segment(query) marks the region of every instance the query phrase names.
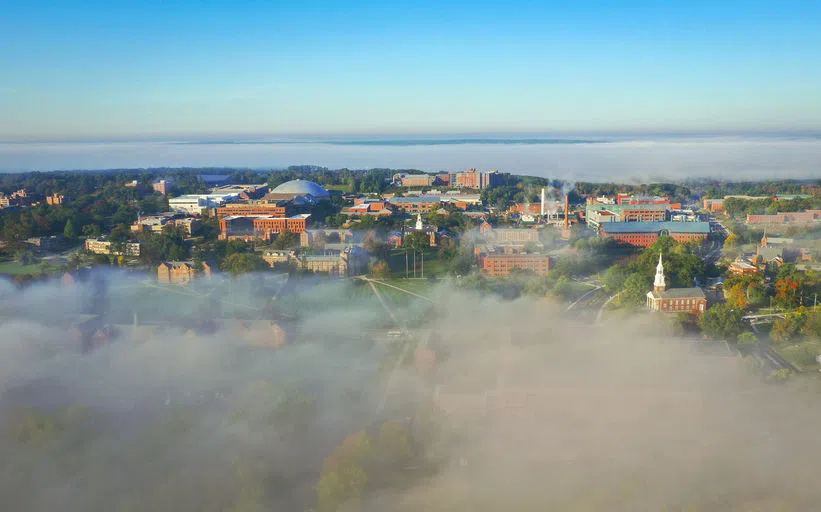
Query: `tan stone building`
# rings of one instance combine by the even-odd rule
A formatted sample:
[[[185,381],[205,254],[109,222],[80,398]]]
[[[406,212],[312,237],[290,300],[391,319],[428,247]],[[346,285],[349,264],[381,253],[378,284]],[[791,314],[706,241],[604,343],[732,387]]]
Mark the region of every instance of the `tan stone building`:
[[[48,205],[60,205],[64,204],[65,199],[64,195],[59,194],[55,193],[46,197],[46,201]]]
[[[211,277],[211,267],[206,263],[202,263],[202,272],[196,272],[194,261],[170,261],[161,263],[158,268],[158,282],[165,284],[174,284],[183,285],[187,284],[198,277]]]

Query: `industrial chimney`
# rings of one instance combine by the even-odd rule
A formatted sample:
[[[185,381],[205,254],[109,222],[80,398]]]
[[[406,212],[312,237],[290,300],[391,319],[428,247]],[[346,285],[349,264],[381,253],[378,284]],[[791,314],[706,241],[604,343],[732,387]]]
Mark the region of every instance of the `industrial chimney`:
[[[540,213],[541,211],[541,216],[545,216],[546,212],[545,211],[545,189],[543,186],[541,189],[541,206]]]
[[[569,199],[568,195],[565,196],[564,215],[564,226],[561,232],[561,237],[566,240],[569,240],[570,236],[569,221]]]

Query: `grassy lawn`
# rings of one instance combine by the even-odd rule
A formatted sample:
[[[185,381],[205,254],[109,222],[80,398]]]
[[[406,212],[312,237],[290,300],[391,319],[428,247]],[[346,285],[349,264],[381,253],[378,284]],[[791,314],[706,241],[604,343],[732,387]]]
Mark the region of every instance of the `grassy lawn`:
[[[30,265],[24,265],[15,261],[6,261],[4,262],[0,262],[0,274],[16,276],[14,275],[33,274],[40,274],[42,269],[41,265],[39,263]],[[48,265],[46,270],[52,270],[54,266]]]
[[[393,276],[397,278],[414,277],[414,258],[412,253],[407,255],[407,275],[406,272],[406,265],[405,252],[399,251],[393,251],[388,258],[388,264]],[[425,277],[432,277],[441,275],[446,272],[443,263],[437,259],[435,253],[427,253],[424,259],[424,271]],[[417,254],[416,261],[416,277],[422,277],[422,272],[423,262],[420,254]]]
[[[790,362],[803,371],[817,371],[819,367],[815,357],[821,352],[821,341],[815,340],[807,340],[799,343],[780,345],[772,345],[775,350],[785,359]]]
[[[388,279],[381,281],[387,284],[430,299],[434,299],[431,292],[437,283],[424,279]],[[379,292],[384,296],[390,298],[390,300],[398,305],[405,305],[411,302],[423,300],[389,286],[383,286],[377,284]]]
[[[593,287],[579,282],[573,281],[568,282],[569,292],[567,295],[567,299],[569,302],[573,302],[581,297],[585,294],[590,292],[595,289]]]

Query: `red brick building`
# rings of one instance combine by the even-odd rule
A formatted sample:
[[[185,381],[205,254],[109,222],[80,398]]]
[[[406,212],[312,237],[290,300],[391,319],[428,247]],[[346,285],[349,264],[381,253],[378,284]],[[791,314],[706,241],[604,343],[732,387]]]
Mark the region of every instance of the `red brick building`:
[[[650,312],[682,313],[680,312],[691,313],[700,316],[707,308],[707,301],[704,292],[699,287],[683,288],[677,288],[667,289],[663,268],[662,258],[660,254],[655,277],[653,291],[647,293],[647,307]]]
[[[216,214],[218,218],[222,218],[226,216],[253,216],[251,215],[286,217],[293,213],[291,204],[287,201],[277,201],[279,202],[239,203],[230,203],[216,209]]]
[[[808,210],[801,212],[790,212],[778,213],[771,215],[763,215],[747,214],[747,224],[803,224],[817,222],[821,222],[821,210]]]
[[[250,240],[254,238],[270,239],[272,235],[287,230],[294,233],[301,233],[307,229],[310,214],[302,214],[289,217],[261,216],[228,216],[220,219],[220,231],[219,240],[234,239]]]
[[[605,238],[611,238],[623,244],[639,247],[649,247],[661,236],[665,235],[670,236],[677,241],[682,242],[695,240],[700,241],[705,241],[710,233],[710,224],[706,222],[616,222],[612,223],[602,223],[600,227],[600,237]]]
[[[550,267],[550,261],[549,256],[542,254],[526,253],[516,252],[512,250],[494,251],[487,249],[481,249],[477,247],[475,252],[479,269],[483,274],[491,276],[507,276],[515,269],[533,272],[535,274],[544,276],[548,274]]]
[[[735,276],[744,275],[757,274],[761,272],[759,268],[755,265],[742,259],[736,259],[729,265],[728,270],[731,275]]]

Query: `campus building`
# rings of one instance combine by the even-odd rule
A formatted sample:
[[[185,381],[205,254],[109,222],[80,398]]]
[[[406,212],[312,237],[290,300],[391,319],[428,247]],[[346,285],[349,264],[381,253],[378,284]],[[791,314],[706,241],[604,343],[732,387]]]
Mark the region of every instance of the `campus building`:
[[[403,187],[427,187],[433,184],[434,180],[434,176],[426,174],[402,174],[399,181]]]
[[[670,204],[611,204],[601,203],[596,200],[588,201],[585,210],[585,216],[587,224],[592,228],[597,229],[604,223],[647,222],[662,222],[667,220]]]
[[[774,264],[778,266],[782,265],[784,262],[784,249],[783,245],[775,243],[771,243],[771,239],[768,238],[765,233],[762,238],[759,246],[756,247],[756,251],[755,262],[759,264]]]
[[[677,241],[682,242],[695,240],[700,241],[706,240],[711,231],[709,222],[612,222],[610,223],[602,223],[599,229],[601,238],[610,238],[624,244],[639,247],[649,247],[661,236],[670,236]]]
[[[655,277],[653,290],[647,293],[647,309],[651,312],[679,313],[683,312],[697,315],[701,315],[707,308],[707,301],[704,293],[699,287],[683,288],[675,288],[667,289],[663,266],[662,257],[660,253]]]
[[[746,220],[747,224],[805,224],[817,222],[821,222],[821,210],[806,210],[802,212],[787,212],[768,215],[748,214]]]
[[[267,264],[273,268],[291,265],[296,268],[304,271],[328,274],[332,276],[348,276],[361,274],[366,271],[369,257],[365,250],[357,246],[345,246],[337,250],[324,250],[320,253],[297,255],[295,251],[287,250],[268,250],[263,253],[262,258]]]
[[[172,189],[175,182],[171,179],[161,179],[152,183],[152,187],[153,191],[157,192],[163,195],[166,195],[173,190]]]
[[[85,248],[89,253],[107,255],[122,255],[123,252],[112,250],[112,242],[103,236],[99,238],[88,238],[85,242]],[[140,242],[127,242],[123,244],[124,252],[125,256],[140,256]]]
[[[314,204],[321,201],[330,199],[330,194],[325,188],[318,184],[307,180],[296,179],[283,183],[276,187],[269,193],[264,196],[264,199],[273,201],[302,199],[310,204]]]
[[[250,240],[256,238],[270,240],[272,236],[286,230],[295,233],[300,233],[306,230],[310,214],[300,214],[289,217],[269,216],[227,216],[220,219],[220,231],[219,240],[235,239]]]
[[[47,196],[46,199],[47,204],[52,206],[61,205],[65,203],[65,198],[63,194],[54,193],[54,194]]]
[[[171,212],[163,214],[150,216],[142,216],[129,228],[134,232],[162,232],[166,226],[175,226],[181,228],[186,235],[190,236],[201,228],[201,220],[192,217],[178,218],[181,215]]]
[[[485,222],[480,227],[480,234],[485,243],[491,245],[524,247],[526,245],[531,245],[541,246],[540,233],[537,229],[531,228],[493,228],[489,223]]]
[[[748,275],[753,275],[758,274],[761,272],[759,268],[750,262],[743,258],[738,257],[729,265],[728,269],[729,273],[733,276]]]
[[[168,261],[160,264],[158,268],[158,282],[165,284],[171,284],[184,285],[198,277],[211,277],[211,267],[206,263],[202,263],[202,268],[201,272],[197,272],[195,263],[192,261]]]
[[[360,217],[364,215],[383,216],[389,216],[393,214],[393,206],[387,201],[380,199],[368,199],[360,198],[355,200],[355,205],[348,207],[342,209],[341,213],[353,217]]]
[[[288,216],[294,213],[292,202],[284,200],[270,202],[258,201],[243,203],[232,203],[216,208],[216,214],[218,218],[222,218],[226,216],[272,216],[283,217]]]
[[[516,251],[510,248],[484,248],[476,247],[475,252],[478,267],[481,273],[490,276],[508,276],[515,269],[532,272],[537,275],[546,276],[550,268],[550,257],[544,254],[534,253],[525,253]]]
[[[172,211],[193,215],[200,215],[206,210],[218,208],[223,206],[228,203],[236,202],[239,198],[239,194],[235,192],[229,192],[225,193],[195,194],[184,195],[168,199],[169,207]]]
[[[466,171],[455,174],[455,181],[451,180],[450,185],[460,188],[478,189],[493,188],[503,184],[503,176],[496,169],[488,172],[480,172],[473,168]]]

